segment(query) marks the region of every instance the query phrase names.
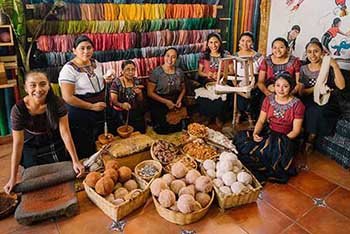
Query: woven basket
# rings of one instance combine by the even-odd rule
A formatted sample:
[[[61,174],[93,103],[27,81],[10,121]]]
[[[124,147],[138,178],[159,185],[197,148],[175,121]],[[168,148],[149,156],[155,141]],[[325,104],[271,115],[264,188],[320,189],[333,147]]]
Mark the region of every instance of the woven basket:
[[[208,210],[214,199],[214,192],[212,192],[211,200],[210,201],[206,207],[194,212],[186,214],[168,209],[161,206],[158,201],[154,196],[152,196],[156,209],[159,215],[168,221],[179,225],[185,225],[193,223],[199,220],[203,217],[204,217]]]
[[[168,165],[161,162],[160,161],[154,154],[153,151],[154,144],[158,143],[157,142],[156,140],[155,142],[153,142],[150,148],[150,152],[152,159],[159,162],[163,165]],[[169,164],[176,161],[180,159],[180,156],[176,157],[173,161],[168,163]]]
[[[239,206],[246,204],[252,203],[256,201],[262,188],[261,184],[259,182],[249,170],[243,165],[244,170],[252,176],[252,183],[253,189],[245,193],[235,194],[230,194],[228,195],[221,192],[215,185],[213,186],[215,191],[216,197],[218,201],[219,207],[223,209],[226,209]],[[201,164],[201,173],[205,175],[207,175],[206,171]]]
[[[187,169],[187,170],[196,169],[197,169],[197,164],[196,159],[195,161],[192,157],[185,155],[182,156],[182,157],[167,165],[164,165],[163,168],[165,172],[170,173],[172,165],[179,161],[183,163]]]
[[[135,173],[137,177],[139,177],[144,180],[147,181],[149,181],[154,178],[159,178],[161,174],[162,170],[162,166],[160,162],[155,160],[146,160],[136,165],[135,169]],[[143,167],[147,165],[152,165],[156,167],[158,171],[152,176],[144,176],[140,175],[140,172]]]
[[[120,220],[141,206],[146,202],[150,195],[149,184],[137,177],[133,174],[134,179],[136,180],[140,187],[143,191],[137,196],[131,200],[125,202],[117,206],[113,204],[100,195],[96,193],[94,189],[90,188],[84,181],[83,183],[85,191],[92,202],[98,207],[108,216],[113,220],[117,221]]]

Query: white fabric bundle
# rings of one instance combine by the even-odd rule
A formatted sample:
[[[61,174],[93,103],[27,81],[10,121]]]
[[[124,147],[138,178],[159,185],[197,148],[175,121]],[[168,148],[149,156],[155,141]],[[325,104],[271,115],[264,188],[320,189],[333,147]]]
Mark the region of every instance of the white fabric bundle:
[[[330,88],[326,85],[329,74],[330,63],[331,57],[329,56],[324,56],[322,62],[321,69],[317,78],[316,83],[314,87],[314,91],[313,93],[314,97],[314,101],[319,105],[321,106],[327,104],[328,101],[330,96]]]

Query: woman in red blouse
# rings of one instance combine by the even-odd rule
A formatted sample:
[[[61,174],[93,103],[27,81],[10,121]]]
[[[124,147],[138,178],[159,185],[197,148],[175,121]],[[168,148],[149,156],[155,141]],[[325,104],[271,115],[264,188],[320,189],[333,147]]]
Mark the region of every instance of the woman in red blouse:
[[[280,183],[286,183],[291,175],[296,174],[295,170],[291,165],[297,149],[297,144],[295,140],[300,133],[302,126],[305,108],[301,101],[291,94],[296,85],[295,81],[288,72],[282,72],[276,76],[274,87],[276,93],[265,97],[258,120],[256,124],[253,132],[242,132],[238,133],[235,139],[235,143],[240,154],[240,159],[253,173],[259,181],[264,182],[268,180],[274,181]]]

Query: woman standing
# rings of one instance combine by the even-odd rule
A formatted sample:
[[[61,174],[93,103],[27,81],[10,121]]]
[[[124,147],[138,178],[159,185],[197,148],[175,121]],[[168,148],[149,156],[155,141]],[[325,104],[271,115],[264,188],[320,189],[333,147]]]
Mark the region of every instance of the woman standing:
[[[293,97],[291,93],[296,84],[294,79],[290,76],[288,72],[284,72],[277,76],[274,86],[275,94],[265,97],[258,120],[255,126],[253,133],[249,132],[240,132],[235,139],[235,143],[240,154],[239,158],[252,172],[256,176],[259,181],[264,182],[268,180],[280,183],[286,183],[291,175],[295,175],[296,172],[291,165],[294,157],[298,148],[295,139],[301,132],[303,118],[305,108],[302,102],[298,98]],[[267,122],[269,127],[264,127]]]
[[[110,92],[112,105],[117,112],[118,116],[121,120],[126,119],[127,112],[129,112],[129,124],[134,127],[135,130],[139,131],[144,134],[146,132],[146,128],[144,118],[144,112],[142,104],[143,98],[142,88],[141,81],[135,77],[136,67],[135,63],[131,60],[127,60],[122,63],[122,75],[118,78],[114,80],[111,86]]]
[[[173,132],[180,131],[183,126],[183,120],[176,124],[169,123],[167,120],[167,115],[171,112],[182,110],[184,110],[182,101],[185,94],[185,83],[184,74],[182,70],[176,66],[176,61],[178,57],[178,53],[176,49],[171,47],[166,50],[164,54],[164,64],[154,69],[149,79],[147,87],[147,93],[150,99],[151,116],[154,129],[158,134],[167,134]]]
[[[341,112],[336,100],[336,94],[345,88],[345,80],[336,61],[331,58],[329,64],[321,63],[323,62],[324,52],[322,45],[318,40],[311,40],[306,46],[306,53],[309,64],[302,66],[300,70],[300,79],[301,87],[300,94],[306,107],[304,126],[308,135],[305,147],[306,154],[312,151],[314,142],[317,136],[324,136],[331,135],[335,127]],[[325,94],[330,96],[328,101],[322,105],[317,104],[314,99],[315,86],[320,78],[321,79],[326,80],[326,84],[329,88],[329,93]],[[328,71],[324,74],[320,73],[322,66],[328,66],[322,68]]]
[[[261,63],[264,57],[258,52],[253,49],[254,40],[252,32],[245,32],[240,35],[239,42],[239,51],[233,55],[243,58],[253,58],[253,67],[254,77],[258,77],[258,70]],[[256,106],[259,106],[258,93],[258,89],[253,89],[251,92],[251,98],[247,99],[239,95],[237,97],[237,101],[239,113],[236,117],[235,123],[239,123],[242,114],[247,115],[249,123],[254,128],[254,121],[258,116],[258,112]],[[235,71],[238,76],[243,77],[245,76],[245,72],[243,64],[239,63],[237,66],[237,71]]]
[[[216,81],[219,68],[219,64],[220,58],[224,58],[230,55],[228,51],[224,50],[221,37],[218,33],[210,33],[207,38],[207,48],[205,52],[201,55],[199,61],[198,74],[200,81],[203,85],[209,82]],[[223,124],[223,113],[225,101],[226,100],[224,97],[215,95],[213,91],[208,90],[208,91],[201,89],[204,93],[205,92],[210,94],[204,94],[202,98],[200,94],[198,98],[199,108],[200,114],[210,119],[215,119],[217,125],[220,129]],[[233,64],[231,61],[228,65],[228,74],[233,74]],[[205,96],[211,96],[211,92],[213,97],[214,98],[208,98]]]
[[[69,118],[73,139],[80,157],[88,157],[95,152],[95,141],[99,134],[103,133],[104,111],[106,107],[105,98],[105,87],[104,78],[102,72],[102,67],[99,62],[92,58],[94,47],[93,42],[86,35],[81,35],[76,38],[73,45],[73,52],[75,56],[72,60],[65,64],[60,73],[59,78],[59,85],[60,85],[63,98],[67,104]],[[113,74],[105,78],[106,82],[111,82],[113,79]],[[110,121],[109,127],[112,129],[116,129],[113,125]]]
[[[299,59],[289,54],[289,50],[288,43],[284,38],[276,38],[272,43],[272,53],[263,60],[259,69],[258,87],[262,93],[266,96],[270,95],[274,92],[273,85],[275,76],[282,72],[287,71],[296,82],[297,86],[292,92],[294,95],[299,89],[299,84],[298,86],[300,72],[299,72],[301,64]]]
[[[11,114],[11,118],[13,142],[13,148],[11,158],[11,173],[9,181],[4,187],[5,192],[10,193],[15,184],[19,165],[21,165],[25,168],[34,166],[62,161],[72,160],[74,171],[80,176],[84,171],[84,167],[79,161],[73,142],[69,128],[67,112],[63,100],[54,95],[48,79],[46,75],[40,72],[30,72],[26,74],[24,87],[27,95],[12,108]]]

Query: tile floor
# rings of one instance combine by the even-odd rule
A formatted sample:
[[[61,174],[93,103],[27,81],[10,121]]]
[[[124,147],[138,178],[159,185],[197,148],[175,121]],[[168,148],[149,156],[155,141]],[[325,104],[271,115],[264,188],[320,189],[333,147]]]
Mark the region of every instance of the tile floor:
[[[272,234],[276,233],[293,234],[297,233],[304,234],[310,233],[321,234],[350,234],[350,171],[344,169],[333,161],[316,152],[309,157],[310,170],[303,172],[291,179],[287,185],[272,184],[268,183],[264,188],[260,199],[255,203],[227,210],[223,213],[215,203],[204,219],[190,225],[180,226],[167,222],[158,215],[151,200],[142,208],[138,209],[126,218],[125,234],[142,234],[179,233],[183,230],[193,230],[197,233],[217,234],[262,233]],[[51,220],[32,226],[22,226],[12,217],[0,221],[0,233],[20,234],[25,233],[36,234],[40,233],[51,234],[88,234],[119,233],[109,229],[112,221],[91,202],[84,192],[79,192],[78,196],[80,208],[80,214],[71,218],[62,218],[55,220]],[[0,171],[0,183],[1,187],[6,183],[9,172],[11,144],[0,145],[0,165],[4,165]]]

